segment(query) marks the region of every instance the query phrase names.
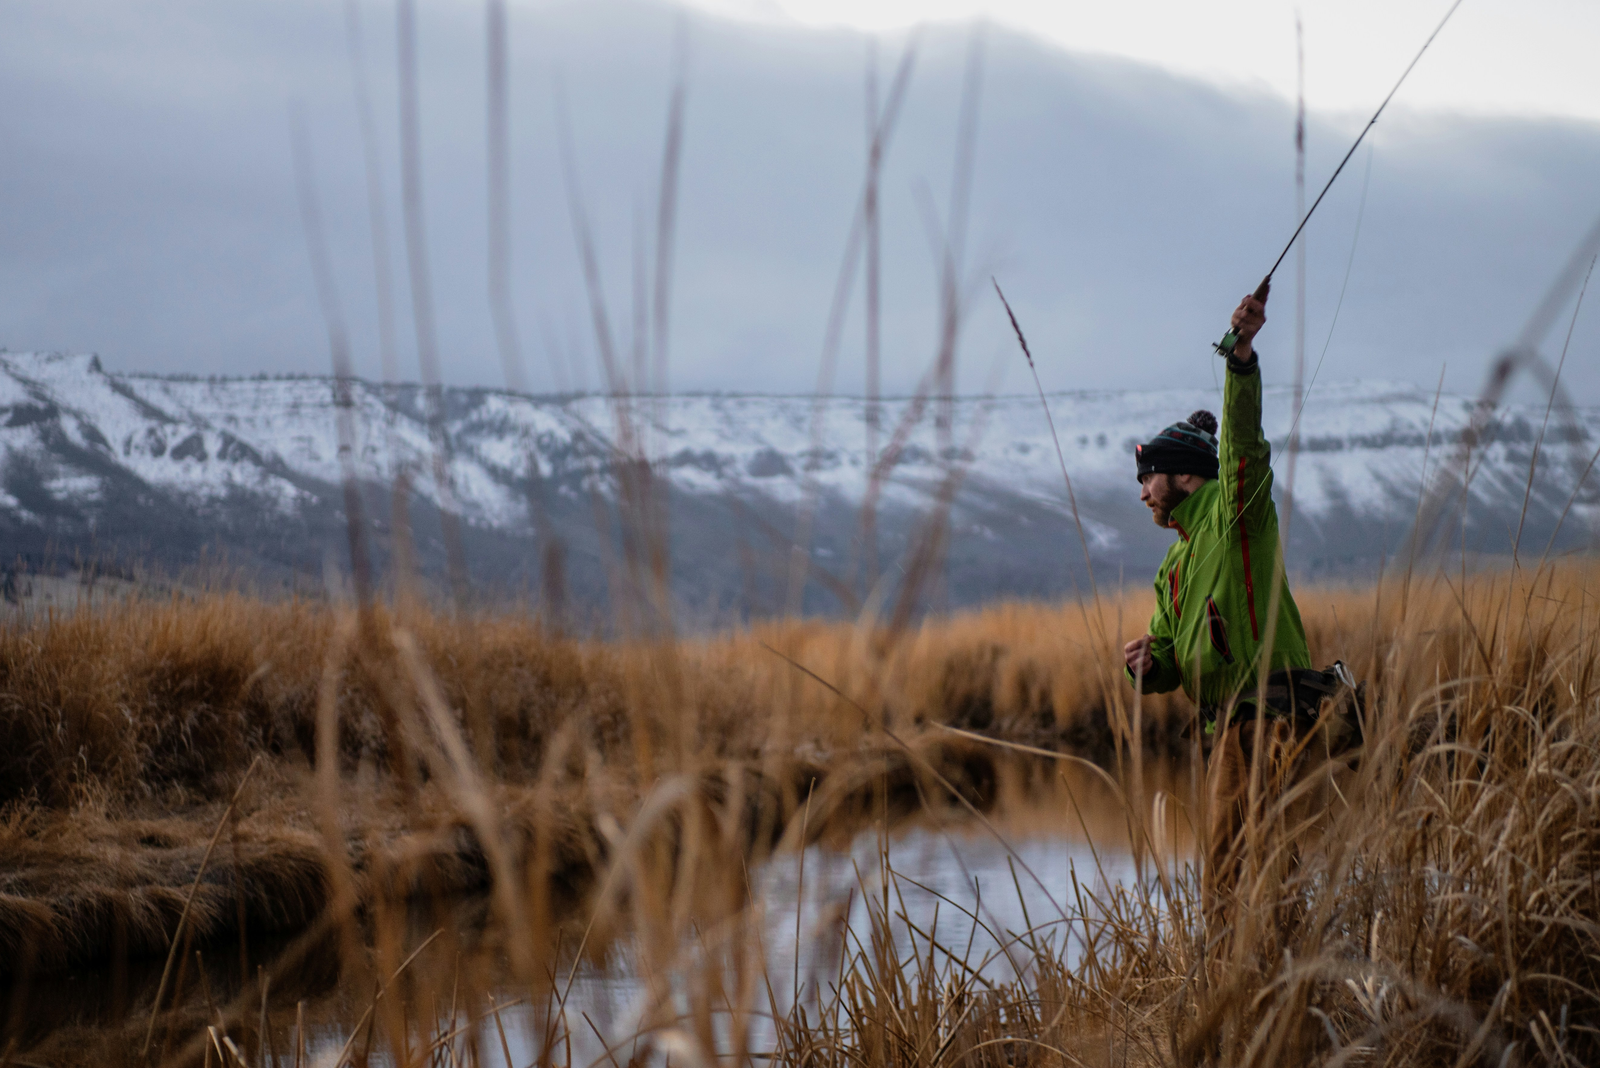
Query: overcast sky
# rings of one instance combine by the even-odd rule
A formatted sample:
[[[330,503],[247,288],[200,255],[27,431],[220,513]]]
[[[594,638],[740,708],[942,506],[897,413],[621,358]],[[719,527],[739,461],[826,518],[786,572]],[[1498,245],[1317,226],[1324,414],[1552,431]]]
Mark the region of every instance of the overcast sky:
[[[1123,56],[1216,84],[1262,88],[1290,98],[1297,92],[1296,17],[1302,22],[1307,93],[1320,109],[1369,112],[1455,2],[1451,0],[1148,0],[1071,5],[1052,0],[697,0],[697,6],[734,17],[777,25],[845,26],[868,31],[900,30],[929,20],[954,21],[983,17],[1075,50]],[[1414,107],[1495,115],[1546,115],[1600,119],[1600,101],[1589,62],[1600,31],[1600,7],[1589,0],[1465,0],[1450,20],[1443,44],[1407,82],[1406,98]]]
[[[865,169],[864,77],[874,47],[883,88],[907,44],[912,9],[949,15],[916,38],[916,62],[884,172],[884,385],[894,393],[915,389],[937,347],[937,235],[949,226],[963,83],[974,55],[981,71],[964,276],[959,386],[981,390],[999,359],[1007,390],[1029,386],[986,280],[998,275],[1030,336],[1047,389],[1211,385],[1218,368],[1208,349],[1240,295],[1253,287],[1293,228],[1294,6],[1265,0],[1096,6],[1065,19],[1061,5],[714,0],[684,10],[655,0],[512,3],[511,70],[514,295],[527,387],[545,391],[602,385],[559,149],[557,99],[567,102],[582,209],[593,227],[612,331],[625,351],[634,330],[635,250],[648,260],[675,39],[686,44],[688,101],[672,301],[670,385],[679,389],[804,392],[817,387],[826,322]],[[0,346],[97,351],[115,369],[237,374],[326,371],[329,353],[295,198],[288,109],[304,106],[336,282],[361,374],[381,375],[373,244],[345,12],[334,0],[165,0],[143,4],[11,0],[0,28]],[[1448,363],[1447,389],[1475,391],[1492,352],[1511,340],[1600,208],[1600,95],[1581,47],[1600,38],[1595,4],[1466,0],[1307,230],[1308,350],[1316,364],[1352,263],[1321,379],[1384,378],[1432,385]],[[486,294],[484,5],[468,0],[419,0],[424,188],[433,298],[449,382],[504,385]],[[1447,3],[1306,3],[1309,180],[1313,195]],[[363,0],[358,9],[378,135],[401,376],[418,377],[401,212],[393,4]],[[1289,380],[1294,318],[1292,256],[1279,276],[1263,341],[1271,381]],[[1576,400],[1600,404],[1600,307],[1579,318],[1566,371]],[[863,389],[859,275],[833,389]],[[1549,334],[1558,355],[1571,305]]]

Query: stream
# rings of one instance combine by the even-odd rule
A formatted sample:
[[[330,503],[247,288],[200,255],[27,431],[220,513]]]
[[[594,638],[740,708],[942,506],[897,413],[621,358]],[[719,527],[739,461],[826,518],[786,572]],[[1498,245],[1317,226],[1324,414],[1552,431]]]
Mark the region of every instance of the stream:
[[[507,976],[508,968],[486,897],[457,900],[404,924],[403,952],[418,951],[399,995],[408,1031],[430,1035],[454,1034],[457,1047],[475,1041],[481,1064],[536,1064],[550,1034],[561,1035],[553,1060],[579,1068],[643,1061],[695,1059],[671,1056],[691,1032],[672,1022],[706,1001],[706,984],[744,987],[718,990],[710,1025],[719,1056],[743,1048],[758,1058],[776,1043],[772,1014],[786,1015],[798,1001],[815,1021],[818,1006],[838,983],[843,955],[869,952],[875,931],[889,930],[899,967],[932,953],[941,971],[953,956],[989,982],[1026,979],[1033,952],[1017,942],[1026,931],[1068,963],[1081,951],[1083,917],[1098,912],[1095,899],[1140,877],[1125,829],[1106,790],[1079,781],[1069,805],[1058,791],[999,807],[988,819],[920,819],[890,835],[865,827],[852,840],[781,853],[749,873],[755,904],[736,931],[699,931],[669,959],[647,968],[636,940],[616,937],[601,954],[564,954],[532,1004],[526,987],[491,978],[486,997],[457,996],[462,974]],[[293,972],[271,981],[265,1042],[240,1045],[250,1065],[312,1064],[331,1065],[374,1046],[373,994],[380,985],[371,945],[353,950],[333,940]],[[144,1033],[162,961],[141,960],[36,982],[24,1000],[11,990],[6,1035],[22,1064],[95,1063],[93,1047],[109,1048]],[[209,946],[192,958],[183,1000],[188,1026],[197,1030],[235,997],[250,998],[274,954],[288,943],[259,940],[237,947]],[[498,1010],[491,1018],[467,1019],[465,1004],[482,1011],[490,997]],[[184,1035],[175,1032],[156,1047],[177,1050]],[[81,1047],[82,1059],[55,1057],[56,1050]],[[1188,852],[1182,843],[1164,847],[1169,858]],[[26,1053],[37,1047],[49,1059],[31,1062]],[[368,1064],[393,1063],[376,1050]]]

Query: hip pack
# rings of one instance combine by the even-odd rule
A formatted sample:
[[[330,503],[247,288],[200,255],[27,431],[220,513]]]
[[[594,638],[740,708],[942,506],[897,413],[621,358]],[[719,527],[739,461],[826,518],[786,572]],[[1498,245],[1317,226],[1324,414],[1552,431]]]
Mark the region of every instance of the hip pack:
[[[1206,735],[1214,735],[1219,723],[1230,725],[1251,721],[1261,714],[1270,719],[1291,719],[1298,735],[1319,727],[1327,729],[1330,752],[1344,752],[1363,743],[1366,683],[1357,681],[1341,659],[1326,669],[1292,668],[1274,670],[1267,676],[1261,710],[1257,706],[1257,692],[1246,689],[1228,705],[1203,705],[1200,709],[1200,719]]]

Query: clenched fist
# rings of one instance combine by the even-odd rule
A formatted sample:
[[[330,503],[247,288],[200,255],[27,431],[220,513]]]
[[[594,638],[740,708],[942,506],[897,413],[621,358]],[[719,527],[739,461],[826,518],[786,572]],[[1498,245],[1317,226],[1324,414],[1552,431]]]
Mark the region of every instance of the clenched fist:
[[[1137,676],[1141,676],[1150,671],[1154,665],[1154,659],[1151,650],[1151,636],[1147,634],[1126,644],[1124,648],[1125,662],[1129,670]]]

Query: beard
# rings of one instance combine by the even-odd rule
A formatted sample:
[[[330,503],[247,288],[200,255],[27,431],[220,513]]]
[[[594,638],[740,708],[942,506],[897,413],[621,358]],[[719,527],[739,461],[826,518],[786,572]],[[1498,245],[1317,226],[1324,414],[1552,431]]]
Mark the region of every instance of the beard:
[[[1154,523],[1163,530],[1170,527],[1172,513],[1190,495],[1190,491],[1181,488],[1173,483],[1171,476],[1167,475],[1151,475],[1150,500],[1147,505],[1151,510]]]

